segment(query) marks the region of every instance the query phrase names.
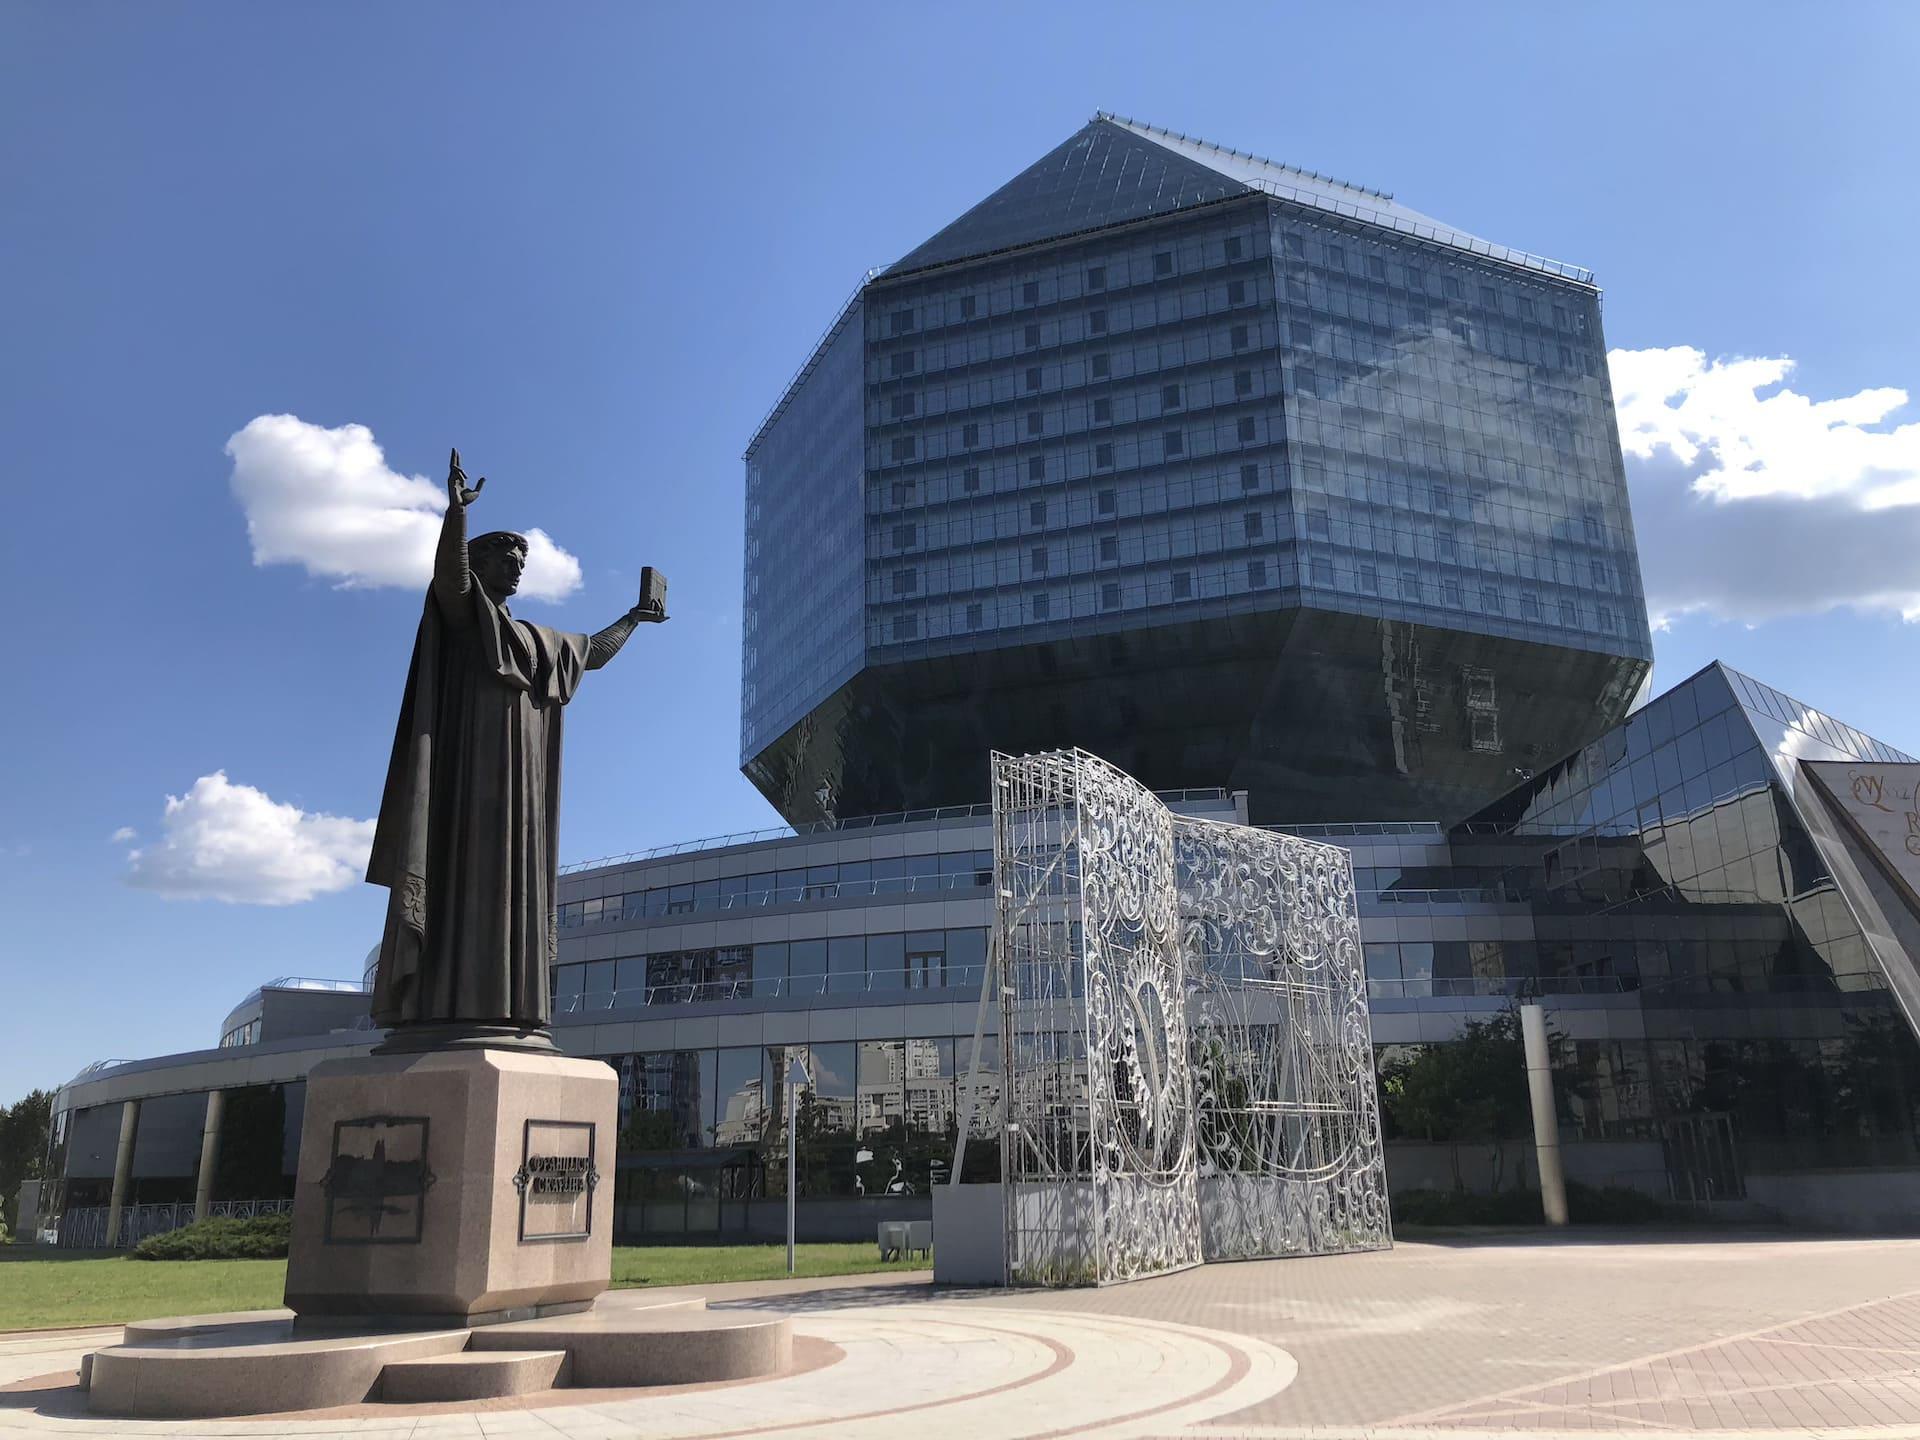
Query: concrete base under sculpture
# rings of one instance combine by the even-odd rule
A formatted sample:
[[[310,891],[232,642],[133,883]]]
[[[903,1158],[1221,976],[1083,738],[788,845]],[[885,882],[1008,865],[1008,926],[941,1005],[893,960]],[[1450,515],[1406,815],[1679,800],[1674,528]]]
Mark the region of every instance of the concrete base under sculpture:
[[[628,1387],[729,1381],[780,1374],[793,1364],[790,1320],[754,1313],[709,1313],[700,1299],[600,1307],[561,1317],[467,1328],[420,1330],[316,1328],[284,1311],[194,1317],[129,1325],[122,1344],[89,1355],[81,1376],[96,1414],[158,1419],[188,1419],[308,1410],[365,1402],[479,1401],[566,1387]]]
[[[620,1387],[728,1381],[780,1373],[792,1365],[791,1328],[786,1318],[706,1312],[703,1299],[594,1304],[610,1282],[613,1188],[598,1168],[613,1161],[618,1079],[606,1064],[533,1051],[472,1046],[324,1062],[309,1075],[284,1310],[142,1322],[127,1327],[122,1343],[87,1356],[81,1380],[97,1413],[148,1418],[197,1418],[308,1410],[369,1401],[480,1401],[571,1386]]]
[[[583,1309],[608,1286],[611,1271],[612,1167],[618,1107],[618,1078],[605,1063],[512,1049],[470,1048],[367,1056],[321,1063],[309,1075],[288,1266],[286,1305],[302,1317],[350,1318],[419,1327],[463,1327]]]

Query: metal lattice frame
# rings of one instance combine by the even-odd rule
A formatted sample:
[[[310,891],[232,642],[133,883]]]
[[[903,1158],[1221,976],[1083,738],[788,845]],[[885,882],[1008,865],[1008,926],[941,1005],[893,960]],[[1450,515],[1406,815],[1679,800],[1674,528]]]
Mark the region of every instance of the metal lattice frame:
[[[1018,759],[994,756],[995,837],[1005,1138],[1002,1146],[1010,1279],[1027,1284],[1109,1283],[1182,1269],[1201,1262],[1185,976],[1176,916],[1171,815],[1147,790],[1094,756],[1074,751]]]
[[[1209,1261],[1334,1253],[1387,1247],[1391,1234],[1365,979],[1349,854],[1337,847],[1235,825],[1177,817],[1174,822],[1182,935],[1192,983],[1189,1016],[1198,1121],[1198,1187],[1204,1250]]]
[[[993,759],[997,915],[988,983],[999,987],[1003,1198],[1008,1280],[1029,1285],[1105,1284],[1183,1269],[1206,1260],[1374,1249],[1390,1243],[1368,1013],[1349,856],[1338,848],[1232,825],[1174,817],[1148,790],[1095,756],[1075,751]],[[968,1077],[969,1112],[978,1075]]]

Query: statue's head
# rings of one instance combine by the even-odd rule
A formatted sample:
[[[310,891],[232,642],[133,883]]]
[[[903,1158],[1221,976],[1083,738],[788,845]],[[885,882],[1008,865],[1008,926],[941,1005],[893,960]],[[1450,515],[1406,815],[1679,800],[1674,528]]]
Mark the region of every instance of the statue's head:
[[[474,538],[468,543],[469,566],[475,578],[495,600],[503,600],[516,592],[527,561],[528,543],[524,536],[513,532],[495,531]]]

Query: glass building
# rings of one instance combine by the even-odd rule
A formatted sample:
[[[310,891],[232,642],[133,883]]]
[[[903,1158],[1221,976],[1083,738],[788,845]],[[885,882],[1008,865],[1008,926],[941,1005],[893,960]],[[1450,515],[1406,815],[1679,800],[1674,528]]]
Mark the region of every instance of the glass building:
[[[747,449],[741,767],[790,821],[973,802],[986,794],[985,754],[1083,745],[1159,789],[1221,784],[1249,792],[1255,821],[1460,817],[1621,717],[1649,671],[1650,645],[1591,274],[1467,236],[1380,193],[1104,114],[920,247],[862,284]]]
[[[1682,683],[1461,822],[1354,820],[1287,827],[1346,846],[1353,856],[1378,1064],[1389,1081],[1528,997],[1544,1003],[1552,1025],[1563,1160],[1574,1181],[1621,1186],[1717,1215],[1871,1227],[1905,1223],[1920,1164],[1920,1050],[1913,1033],[1920,910],[1895,858],[1863,839],[1842,801],[1885,797],[1868,815],[1920,827],[1913,795],[1920,762],[1750,678],[1715,665]],[[622,1240],[680,1234],[778,1237],[784,1231],[786,1062],[802,1058],[812,1083],[799,1098],[799,1217],[809,1238],[870,1239],[877,1218],[921,1218],[952,1161],[993,912],[990,811],[966,805],[733,836],[572,867],[560,879],[558,960],[552,972],[556,1039],[570,1053],[604,1059],[621,1077],[616,1226]],[[215,1203],[276,1203],[290,1193],[307,1069],[318,1060],[368,1049],[380,1036],[342,987],[283,980],[264,987],[208,1032],[208,1049],[89,1068],[60,1090],[50,1205],[84,1238],[103,1220],[128,1105],[135,1111],[127,1197],[153,1225],[172,1224],[193,1201],[207,1116],[217,1125]],[[1485,1143],[1398,1128],[1385,1096],[1391,1193],[1450,1182],[1464,1155],[1468,1184],[1486,1188]],[[970,1175],[996,1175],[997,1007],[990,1007],[980,1056],[986,1105],[966,1150]],[[1240,821],[1243,801],[1216,788],[1166,796],[1181,813]],[[1507,1140],[1511,1177],[1527,1166],[1524,1129]]]
[[[1455,867],[1530,908],[1535,933],[1531,953],[1502,965],[1537,993],[1611,989],[1636,1001],[1620,1033],[1563,1054],[1562,1121],[1579,1137],[1665,1140],[1712,1125],[1737,1165],[1726,1181],[1778,1209],[1792,1190],[1829,1173],[1920,1165],[1920,1047],[1915,1046],[1917,913],[1896,852],[1867,841],[1821,774],[1832,766],[1862,798],[1904,793],[1902,824],[1914,831],[1914,758],[1737,671],[1714,664],[1661,696],[1619,725],[1456,828],[1450,838]],[[1435,961],[1434,982],[1461,969]]]
[[[1393,1086],[1491,1032],[1522,997],[1547,1007],[1566,1173],[1716,1215],[1862,1228],[1909,1227],[1920,1166],[1920,761],[1746,676],[1715,664],[1630,713],[1651,655],[1590,275],[1456,233],[1386,196],[1104,115],[896,265],[865,280],[748,449],[741,764],[790,824],[571,867],[561,876],[553,989],[556,1041],[620,1075],[616,1236],[784,1234],[787,1062],[806,1062],[795,1133],[802,1237],[871,1240],[877,1219],[926,1218],[965,1121],[961,1082],[978,1060],[986,1109],[969,1133],[968,1178],[997,1175],[998,1007],[972,1043],[994,911],[987,754],[1080,744],[1141,777],[1181,813],[1295,830],[1352,852],[1392,1192],[1525,1175],[1525,1086],[1517,1051],[1508,1058],[1524,1127],[1507,1136],[1407,1119]],[[120,1155],[130,1237],[179,1222],[183,1205],[278,1206],[290,1194],[309,1069],[376,1044],[363,986],[281,979],[254,991],[187,1053],[91,1065],[58,1092],[46,1204],[67,1244],[102,1235]]]

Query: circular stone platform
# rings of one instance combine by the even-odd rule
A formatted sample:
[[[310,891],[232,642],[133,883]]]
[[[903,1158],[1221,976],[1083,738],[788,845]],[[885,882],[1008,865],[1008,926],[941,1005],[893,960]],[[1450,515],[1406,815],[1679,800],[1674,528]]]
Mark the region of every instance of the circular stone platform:
[[[90,1411],[103,1415],[157,1419],[226,1417],[324,1409],[374,1400],[425,1401],[493,1400],[573,1386],[628,1387],[731,1381],[780,1374],[792,1366],[791,1325],[782,1316],[744,1311],[708,1313],[699,1299],[668,1299],[485,1327],[412,1330],[300,1326],[284,1312],[178,1318],[130,1325],[121,1343],[84,1356],[80,1372]]]
[[[230,1436],[393,1434],[397,1425],[417,1436],[478,1436],[519,1427],[585,1438],[634,1433],[683,1440],[722,1436],[872,1437],[1035,1437],[1083,1432],[1167,1436],[1273,1398],[1292,1381],[1296,1367],[1284,1350],[1248,1337],[1126,1317],[920,1300],[905,1303],[812,1306],[800,1301],[711,1311],[708,1318],[790,1322],[803,1355],[789,1372],[752,1380],[633,1389],[561,1388],[462,1405],[370,1402],[318,1411],[194,1423],[193,1435]],[[0,1434],[44,1430],[75,1436],[176,1433],[178,1426],[86,1414],[83,1396],[46,1378],[12,1394],[0,1393]],[[53,1353],[36,1346],[34,1360],[43,1376]],[[21,1371],[0,1368],[0,1390]],[[85,1337],[76,1337],[66,1354],[76,1357]],[[509,1412],[538,1410],[518,1421]]]

